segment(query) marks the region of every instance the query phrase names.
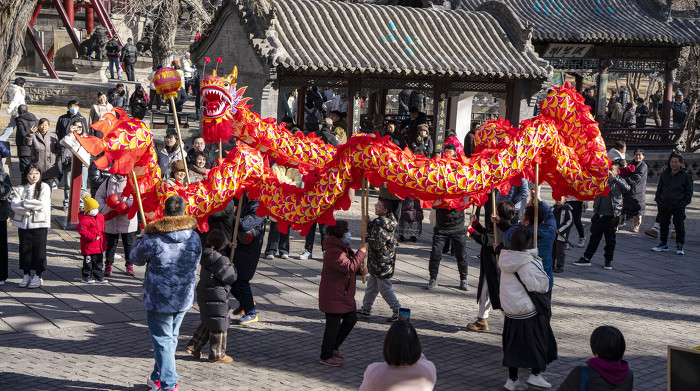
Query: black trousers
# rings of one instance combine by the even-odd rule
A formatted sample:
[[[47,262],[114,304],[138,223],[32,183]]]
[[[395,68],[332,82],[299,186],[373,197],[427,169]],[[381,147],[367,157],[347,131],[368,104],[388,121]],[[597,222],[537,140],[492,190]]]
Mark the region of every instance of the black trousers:
[[[676,235],[676,243],[679,245],[683,245],[685,240],[685,233],[684,222],[686,217],[685,212],[685,208],[684,206],[671,209],[665,208],[659,205],[657,218],[660,225],[660,236],[661,244],[666,246],[669,232],[669,227],[672,217]]]
[[[111,266],[114,262],[114,258],[119,241],[120,234],[121,235],[122,243],[124,248],[125,256],[125,266],[132,266],[133,264],[130,259],[130,252],[132,248],[135,236],[135,233],[131,233],[113,234],[106,233],[106,238],[107,242],[106,259],[106,265]]]
[[[268,232],[268,239],[265,251],[265,255],[275,255],[279,249],[280,255],[285,254],[289,255],[289,229],[286,234],[282,234],[278,229],[278,223],[274,221],[271,221],[270,228]]]
[[[582,201],[567,201],[566,203],[570,205],[573,209],[572,214],[573,222],[578,234],[579,238],[584,238],[585,234],[582,221],[581,219],[582,215],[583,203]]]
[[[87,278],[92,277],[97,280],[101,280],[103,277],[103,253],[98,253],[96,254],[84,255],[84,260],[82,268],[82,274],[83,278]]]
[[[130,64],[126,62],[124,62],[124,70],[127,76],[128,81],[135,81],[135,75],[134,68],[134,64]]]
[[[0,222],[0,281],[4,281],[7,280],[9,271],[8,258],[8,253],[7,228],[7,223],[7,221]]]
[[[31,164],[32,158],[31,156],[20,156],[19,159],[19,165],[20,171],[18,172],[23,173],[25,169],[25,168]]]
[[[338,350],[357,322],[357,315],[355,311],[342,314],[337,314],[325,313],[326,323],[323,338],[320,357],[323,361],[333,357],[333,351]]]
[[[445,231],[438,228],[434,228],[433,235],[432,246],[429,263],[429,267],[430,279],[437,279],[440,264],[442,255],[442,251],[447,240],[450,239],[454,248],[460,279],[461,280],[467,280],[468,269],[466,249],[466,228],[456,231]]]
[[[603,216],[595,214],[591,219],[590,240],[584,253],[584,257],[590,260],[595,253],[604,235],[606,244],[604,248],[604,260],[612,262],[613,260],[616,241],[616,231],[619,221],[619,216]]]
[[[232,287],[231,292],[234,298],[239,301],[240,306],[242,306],[245,311],[245,315],[252,315],[257,313],[255,306],[254,298],[249,280],[237,280],[230,286]]]
[[[323,242],[326,237],[326,224],[321,224],[313,223],[305,239],[305,244],[304,248],[311,253],[313,252],[313,245],[314,247],[316,229],[317,225],[320,227],[321,242],[323,251]]]
[[[566,255],[566,242],[555,240],[553,246],[553,252],[552,250],[553,258],[553,265],[556,267],[564,267],[565,263]]]
[[[37,228],[33,229],[18,229],[19,241],[19,265],[21,270],[27,275],[33,269],[39,276],[47,267],[46,249],[48,228]]]

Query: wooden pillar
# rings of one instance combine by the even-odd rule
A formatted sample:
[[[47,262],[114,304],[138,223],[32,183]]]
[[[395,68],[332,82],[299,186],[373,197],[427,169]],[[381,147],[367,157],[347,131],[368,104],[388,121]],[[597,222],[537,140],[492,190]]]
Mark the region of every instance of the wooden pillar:
[[[506,117],[510,122],[511,126],[517,127],[517,125],[520,121],[521,102],[522,102],[523,80],[514,80],[506,82]]]
[[[304,132],[304,118],[305,100],[307,87],[301,87],[297,90],[296,111],[296,125]]]
[[[667,60],[665,75],[663,102],[661,117],[661,127],[665,128],[669,128],[671,125],[671,108],[673,100],[673,89],[674,69],[670,66],[672,66],[672,62]]]
[[[433,94],[434,98],[433,103],[434,124],[435,134],[434,141],[435,139],[434,154],[440,154],[443,152],[445,140],[445,132],[447,124],[448,95],[446,84],[442,81],[436,79],[434,86]]]
[[[607,102],[608,69],[603,67],[599,72],[597,83],[597,106],[595,116],[595,120],[600,123],[604,121],[606,112]]]
[[[86,16],[86,28],[88,33],[91,34],[95,27],[94,24],[94,9],[90,6],[85,8]]]
[[[74,28],[75,24],[75,15],[74,0],[65,0],[65,7],[66,13],[70,27],[70,28]]]
[[[576,91],[580,94],[582,94],[583,90],[583,77],[578,74],[576,74],[574,75],[575,79],[575,85]]]
[[[383,115],[386,122],[386,111],[387,101],[388,89],[381,89],[378,93],[379,104],[378,107],[379,113]]]
[[[371,117],[378,113],[378,92],[374,92],[368,96],[368,100],[367,105],[368,109],[368,113]]]

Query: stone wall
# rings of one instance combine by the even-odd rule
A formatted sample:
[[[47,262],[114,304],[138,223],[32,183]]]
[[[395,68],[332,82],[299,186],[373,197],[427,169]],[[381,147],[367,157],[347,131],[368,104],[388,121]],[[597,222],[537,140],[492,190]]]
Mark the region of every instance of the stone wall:
[[[117,83],[92,84],[44,79],[38,80],[33,78],[28,80],[25,89],[27,93],[27,104],[67,105],[70,100],[78,100],[83,107],[87,107],[96,101],[98,92],[102,91],[106,93],[108,89],[114,87]],[[131,83],[123,81],[118,81],[126,86],[130,94],[135,90],[135,83]],[[5,104],[8,100],[7,93],[1,98]]]

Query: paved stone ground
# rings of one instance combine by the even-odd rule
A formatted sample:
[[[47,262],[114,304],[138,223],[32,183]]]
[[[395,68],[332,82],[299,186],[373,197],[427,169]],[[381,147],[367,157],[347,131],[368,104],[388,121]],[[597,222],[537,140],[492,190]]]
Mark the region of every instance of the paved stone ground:
[[[108,285],[81,285],[78,234],[74,231],[62,231],[55,223],[48,236],[49,271],[45,272],[45,287],[33,291],[16,287],[21,276],[17,266],[17,231],[9,228],[11,278],[0,292],[0,390],[146,390],[144,382],[153,365],[152,352],[141,299],[141,286],[144,268],[137,267],[137,277],[127,277],[119,261]],[[555,275],[552,326],[558,341],[560,358],[547,369],[545,376],[557,387],[571,368],[590,356],[588,341],[593,328],[603,324],[613,324],[624,332],[627,342],[626,357],[635,372],[636,390],[658,390],[666,388],[666,345],[689,347],[700,345],[700,283],[700,242],[698,238],[700,194],[697,184],[694,200],[688,210],[686,256],[649,251],[658,242],[642,234],[619,231],[614,271],[602,270],[602,247],[593,259],[594,268],[578,268],[570,264],[582,254],[582,248],[568,250],[566,272]],[[323,367],[317,363],[324,323],[316,303],[321,268],[319,238],[314,260],[261,260],[253,285],[261,321],[248,327],[232,326],[228,335],[228,353],[236,359],[233,364],[211,364],[192,359],[183,350],[199,321],[196,307],[187,314],[182,324],[177,364],[182,390],[317,390],[358,388],[367,364],[381,360],[382,342],[389,325],[383,319],[391,313],[381,298],[377,299],[371,321],[360,321],[342,347],[346,360],[342,368]],[[431,231],[426,215],[425,231],[418,243],[402,243],[399,248],[394,288],[403,306],[412,308],[412,320],[419,332],[424,354],[438,366],[438,390],[501,390],[508,372],[501,365],[502,313],[492,312],[490,333],[466,332],[465,325],[475,319],[477,308],[475,299],[478,274],[477,244],[468,240],[470,292],[459,291],[454,257],[444,256],[439,279],[440,287],[434,291],[425,291]],[[338,217],[350,220],[356,239],[359,235],[359,203],[355,202],[350,211],[338,212]],[[296,232],[291,243],[292,254],[299,254],[304,243]],[[60,205],[62,192],[54,192],[54,205]],[[651,200],[656,184],[650,182],[647,194]],[[647,216],[656,215],[654,203],[648,206]],[[363,284],[358,283],[357,301],[362,299]],[[591,214],[589,210],[583,217],[588,229]],[[647,229],[654,217],[647,217],[642,226]],[[63,214],[55,209],[55,219]]]

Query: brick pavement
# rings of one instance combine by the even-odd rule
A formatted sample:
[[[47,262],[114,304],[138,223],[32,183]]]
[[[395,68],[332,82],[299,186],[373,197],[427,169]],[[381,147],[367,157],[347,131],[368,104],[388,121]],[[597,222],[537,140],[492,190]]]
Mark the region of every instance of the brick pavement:
[[[16,229],[9,229],[11,277],[0,292],[0,390],[145,390],[144,381],[154,363],[141,300],[142,268],[137,267],[137,277],[126,277],[118,260],[115,273],[106,286],[80,285],[80,255],[76,232],[53,228],[49,234],[49,270],[45,274],[45,287],[35,290],[18,289]],[[570,264],[583,253],[578,247],[567,252],[566,272],[555,276],[552,326],[558,341],[560,358],[549,367],[544,376],[558,386],[571,368],[591,355],[587,340],[595,326],[609,323],[622,329],[627,341],[626,357],[635,373],[636,390],[664,390],[666,381],[666,345],[689,347],[700,345],[700,302],[700,278],[698,186],[688,214],[687,255],[683,257],[670,253],[654,253],[649,250],[657,241],[640,234],[620,231],[613,272],[602,270],[602,247],[593,259],[594,268],[577,268]],[[198,323],[196,308],[188,313],[182,325],[177,363],[182,390],[298,390],[357,389],[367,364],[381,360],[381,345],[388,326],[384,319],[391,312],[378,297],[371,320],[360,320],[342,347],[347,362],[340,368],[323,367],[317,363],[324,317],[317,309],[317,293],[321,264],[318,259],[261,260],[253,285],[262,321],[247,327],[232,327],[229,331],[228,352],[236,361],[232,364],[211,364],[194,360],[182,350]],[[476,317],[475,287],[478,279],[478,246],[468,240],[470,292],[459,292],[456,265],[452,256],[443,257],[438,290],[425,291],[431,230],[426,218],[424,234],[418,243],[401,243],[393,287],[403,306],[410,307],[426,355],[438,368],[438,390],[501,390],[508,372],[501,365],[501,333],[504,315],[492,311],[489,333],[466,332],[464,326]],[[355,237],[359,237],[359,203],[354,203],[351,210],[338,212],[338,217],[350,220]],[[303,249],[303,240],[293,233],[292,254],[297,254]],[[651,199],[656,184],[650,182],[647,194]],[[649,227],[654,217],[646,217],[642,227]],[[359,282],[356,299],[361,300],[363,287]],[[655,206],[650,204],[646,216],[655,215]],[[584,223],[588,229],[591,213],[585,212]],[[60,205],[59,192],[55,192],[54,205]]]

